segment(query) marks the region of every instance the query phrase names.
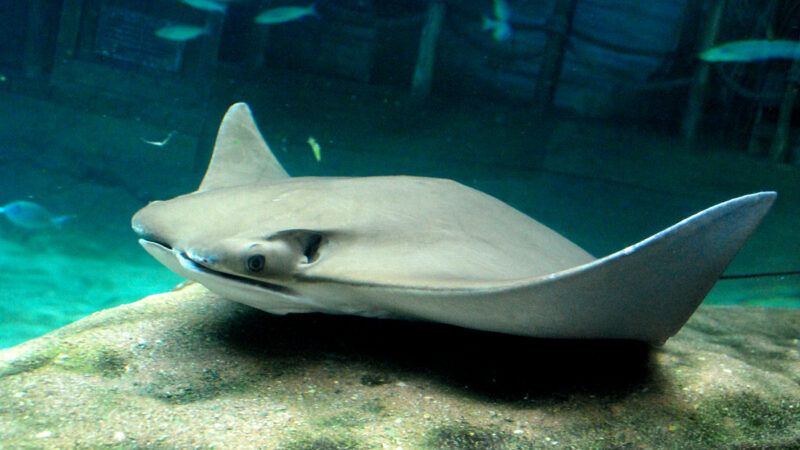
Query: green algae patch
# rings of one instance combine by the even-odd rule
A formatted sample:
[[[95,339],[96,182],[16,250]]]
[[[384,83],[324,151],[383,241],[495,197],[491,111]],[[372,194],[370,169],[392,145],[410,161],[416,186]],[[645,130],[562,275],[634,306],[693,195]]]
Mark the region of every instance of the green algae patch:
[[[361,415],[352,411],[336,414],[324,417],[317,422],[322,428],[344,429],[360,427],[369,421]]]
[[[520,450],[533,448],[532,444],[526,442],[510,433],[501,431],[491,428],[483,428],[464,423],[458,423],[439,426],[429,430],[423,443],[427,448],[434,449],[473,450]]]
[[[30,350],[6,361],[0,362],[0,378],[32,371],[50,364],[58,354],[58,349],[54,346],[46,345],[41,348]]]
[[[704,396],[697,404],[677,402],[660,396],[646,397],[636,401],[604,405],[588,403],[575,409],[570,419],[554,438],[582,448],[661,448],[666,441],[678,448],[735,448],[768,446],[778,443],[780,448],[800,445],[800,400],[787,398],[769,400],[748,392],[732,394],[717,394]]]
[[[64,369],[84,374],[95,375],[99,375],[106,378],[113,378],[121,376],[126,370],[129,362],[130,356],[118,350],[105,347],[95,347],[97,348],[80,349],[67,353],[61,353],[56,356],[54,360],[54,364]]]
[[[737,445],[748,445],[757,446],[775,443],[791,444],[800,448],[800,400],[796,398],[780,398],[770,401],[749,392],[741,392],[722,396],[707,400],[697,410],[704,429],[714,430],[715,439],[720,446]]]
[[[364,402],[356,408],[352,408],[323,417],[315,422],[318,426],[335,430],[347,430],[362,427],[383,417],[386,410],[386,406],[382,400],[378,398],[373,398]]]
[[[366,401],[361,405],[360,409],[366,413],[371,415],[376,416],[383,414],[386,410],[386,406],[383,400],[379,398],[374,398]]]
[[[229,398],[236,395],[252,393],[258,388],[259,382],[263,380],[263,375],[255,371],[245,371],[238,367],[231,366],[227,363],[218,361],[210,363],[204,367],[196,367],[191,363],[174,361],[171,365],[159,365],[160,369],[149,373],[147,377],[142,377],[136,385],[134,392],[140,396],[152,398],[164,403],[174,405],[183,405],[220,398]]]
[[[93,369],[105,377],[118,377],[126,370],[128,363],[128,358],[119,351],[108,349],[101,349],[91,356],[93,356],[91,363]]]
[[[364,386],[372,387],[384,385],[390,382],[390,378],[386,374],[376,373],[364,373],[360,379],[360,383]]]
[[[226,381],[216,370],[207,368],[195,375],[189,376],[166,372],[159,373],[151,383],[146,384],[140,393],[170,404],[186,404],[215,398],[225,392],[230,392],[240,390],[239,385],[230,381]]]
[[[309,436],[302,437],[277,447],[281,450],[361,450],[370,448],[351,437],[314,437]]]
[[[668,404],[662,404],[654,399],[655,406],[646,406],[646,402],[638,408],[631,404],[589,405],[577,408],[564,428],[559,430],[555,440],[561,439],[580,448],[662,448],[664,442],[674,443],[679,449],[681,443],[692,447],[715,448],[719,443],[719,432],[704,419],[701,414],[689,408],[681,408]]]

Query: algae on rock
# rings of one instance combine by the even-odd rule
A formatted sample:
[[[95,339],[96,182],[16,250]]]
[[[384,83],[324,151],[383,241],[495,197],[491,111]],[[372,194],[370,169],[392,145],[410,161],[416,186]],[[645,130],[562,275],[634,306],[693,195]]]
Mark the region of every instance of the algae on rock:
[[[28,343],[0,352],[0,447],[157,447],[331,449],[404,448],[667,448],[800,447],[800,311],[702,307],[679,334],[660,348],[626,342],[537,340],[479,332],[435,324],[317,315],[274,316],[214,297],[198,284],[99,313]]]

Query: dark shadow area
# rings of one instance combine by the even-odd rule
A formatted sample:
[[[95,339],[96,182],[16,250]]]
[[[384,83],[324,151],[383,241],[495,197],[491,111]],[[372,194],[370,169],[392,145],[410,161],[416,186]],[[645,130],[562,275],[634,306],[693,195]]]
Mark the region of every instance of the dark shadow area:
[[[374,373],[362,376],[361,384],[370,385],[396,381],[391,377],[410,375],[427,377],[472,395],[506,401],[560,401],[575,395],[597,395],[612,399],[626,396],[647,386],[650,391],[658,390],[657,371],[651,361],[652,348],[644,343],[630,341],[537,339],[470,330],[441,324],[312,314],[304,315],[275,316],[256,310],[247,309],[227,322],[219,322],[207,333],[220,339],[222,345],[264,360],[280,358],[287,363],[286,370],[326,360],[338,363],[356,363],[370,365]]]

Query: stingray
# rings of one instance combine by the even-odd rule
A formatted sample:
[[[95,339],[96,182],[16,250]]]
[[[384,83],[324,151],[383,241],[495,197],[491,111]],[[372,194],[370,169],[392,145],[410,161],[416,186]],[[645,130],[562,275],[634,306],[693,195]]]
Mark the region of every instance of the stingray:
[[[166,201],[153,201],[134,215],[132,225],[141,245],[161,263],[179,275],[195,281],[224,298],[276,314],[312,312],[432,321],[480,330],[544,338],[608,338],[663,343],[683,326],[770,208],[777,194],[766,191],[736,198],[704,210],[636,244],[598,259],[551,229],[492,196],[447,179],[407,176],[338,177],[290,177],[265,143],[246,103],[231,106],[221,124],[210,163],[198,190]]]

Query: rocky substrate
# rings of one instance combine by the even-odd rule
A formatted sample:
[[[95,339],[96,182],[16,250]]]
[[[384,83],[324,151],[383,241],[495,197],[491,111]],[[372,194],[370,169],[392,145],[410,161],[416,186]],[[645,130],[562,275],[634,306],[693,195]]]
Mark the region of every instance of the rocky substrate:
[[[282,448],[286,449],[449,448],[456,449],[601,448],[800,448],[800,310],[702,307],[681,332],[660,349],[629,342],[539,340],[486,333],[433,324],[317,315],[275,316],[217,298],[198,285],[189,286],[95,314],[45,336],[0,352],[0,448]]]

